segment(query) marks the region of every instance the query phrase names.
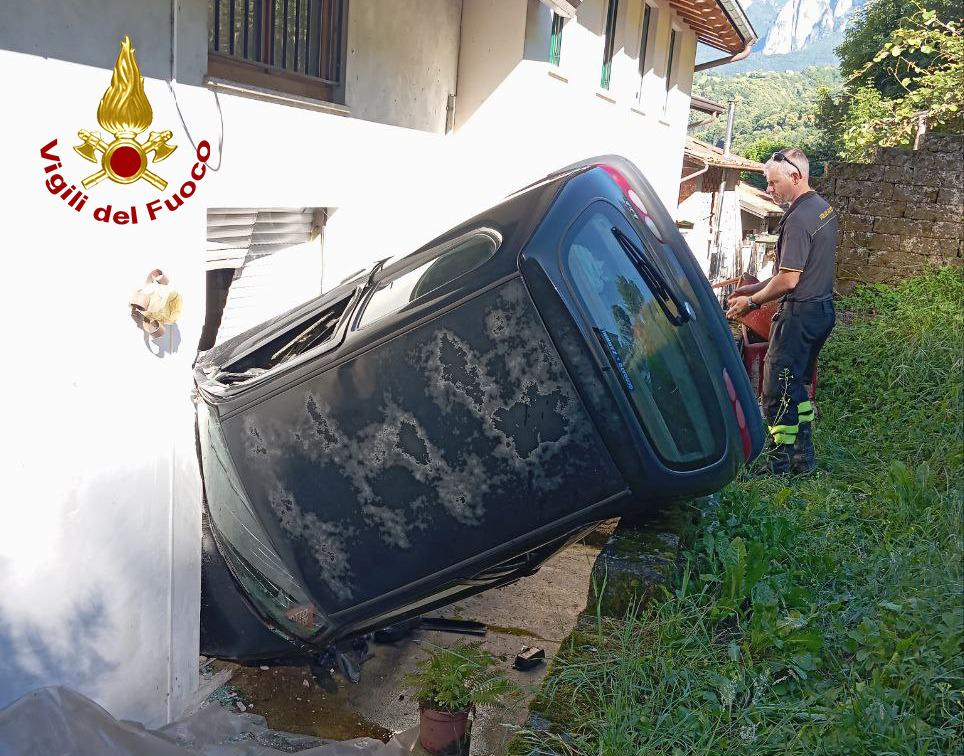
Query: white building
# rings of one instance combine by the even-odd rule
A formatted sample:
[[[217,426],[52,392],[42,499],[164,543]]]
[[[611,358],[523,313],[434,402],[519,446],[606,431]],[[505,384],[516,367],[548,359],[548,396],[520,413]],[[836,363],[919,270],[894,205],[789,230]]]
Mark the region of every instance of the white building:
[[[117,716],[156,725],[178,716],[191,702],[197,685],[200,487],[194,446],[191,368],[204,320],[207,210],[289,208],[312,221],[266,253],[300,244],[286,264],[293,297],[308,297],[380,257],[410,250],[461,218],[548,171],[592,154],[620,152],[639,163],[667,203],[676,203],[697,39],[735,55],[755,40],[737,0],[348,0],[89,0],[73,3],[37,0],[9,9],[0,28],[0,66],[5,84],[2,136],[7,149],[2,199],[5,222],[6,368],[0,383],[5,396],[0,551],[0,707],[41,684],[67,684],[92,697]],[[175,150],[144,179],[125,185],[106,178],[84,189],[81,181],[99,169],[74,150],[80,129],[103,134],[87,148],[96,160],[122,137],[99,122],[97,112],[125,34],[131,37],[154,119],[142,132],[170,130]],[[179,324],[155,343],[132,325],[127,297],[153,268],[163,268],[184,298]],[[256,260],[259,242],[244,220],[212,246],[237,260]],[[118,177],[133,175],[121,152],[110,164]]]

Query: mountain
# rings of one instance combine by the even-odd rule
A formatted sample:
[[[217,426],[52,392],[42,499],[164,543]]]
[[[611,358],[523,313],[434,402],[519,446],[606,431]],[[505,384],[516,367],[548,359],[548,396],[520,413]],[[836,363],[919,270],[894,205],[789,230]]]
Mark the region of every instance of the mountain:
[[[746,60],[719,68],[715,72],[727,75],[760,70],[786,71],[803,69],[810,66],[837,65],[837,59],[834,49],[842,40],[844,31],[854,12],[864,5],[865,0],[744,0],[742,4],[759,37],[752,54]],[[718,51],[701,51],[700,62],[719,56]]]
[[[845,28],[854,4],[852,0],[787,0],[767,32],[764,40],[763,55],[768,56],[785,54],[803,50],[810,44],[825,38],[840,35]]]

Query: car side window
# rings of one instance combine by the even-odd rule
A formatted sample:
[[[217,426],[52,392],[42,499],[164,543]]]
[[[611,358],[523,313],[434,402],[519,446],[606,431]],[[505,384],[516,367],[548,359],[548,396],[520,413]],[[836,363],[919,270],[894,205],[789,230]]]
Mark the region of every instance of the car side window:
[[[380,282],[365,304],[355,328],[361,329],[401,309],[406,305],[434,291],[476,268],[492,257],[499,245],[499,239],[492,233],[478,232],[458,242],[455,246],[442,247],[438,254],[412,269],[405,270]]]

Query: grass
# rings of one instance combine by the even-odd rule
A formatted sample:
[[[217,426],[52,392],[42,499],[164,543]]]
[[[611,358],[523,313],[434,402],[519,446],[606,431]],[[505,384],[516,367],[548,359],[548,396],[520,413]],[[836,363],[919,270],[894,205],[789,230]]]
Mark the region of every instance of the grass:
[[[673,593],[618,620],[592,617],[565,644],[532,708],[555,723],[549,732],[522,731],[513,746],[517,752],[626,756],[630,754],[909,754],[960,753],[964,741],[962,555],[962,351],[964,279],[949,268],[890,288],[866,287],[840,302],[848,324],[839,324],[821,356],[816,443],[822,472],[805,480],[741,479],[724,489],[716,516],[688,545],[686,567]]]

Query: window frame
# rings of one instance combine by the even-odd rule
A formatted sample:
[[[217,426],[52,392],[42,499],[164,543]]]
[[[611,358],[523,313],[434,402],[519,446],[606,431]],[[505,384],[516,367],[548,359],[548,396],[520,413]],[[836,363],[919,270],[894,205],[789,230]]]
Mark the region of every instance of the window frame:
[[[678,62],[681,32],[673,23],[670,28],[670,34],[668,42],[666,65],[665,80],[666,103],[664,103],[664,108],[668,103],[669,93],[675,85],[674,77],[678,77]]]
[[[611,85],[612,63],[615,50],[615,41],[619,8],[619,0],[608,0],[604,40],[603,60],[600,78],[600,88],[608,91]]]
[[[643,8],[641,20],[640,37],[638,49],[638,69],[640,77],[640,82],[637,97],[637,103],[643,103],[646,72],[647,57],[652,53],[652,44],[658,24],[658,9],[648,2],[643,2]]]
[[[271,21],[276,0],[263,0],[260,23],[256,14],[248,15],[248,0],[229,0],[229,15],[234,16],[236,2],[243,3],[245,27],[252,26],[252,36],[260,31],[260,38],[253,41],[251,55],[257,54],[261,60],[218,49],[220,25],[226,22],[220,18],[221,0],[208,0],[208,12],[214,16],[216,26],[209,28],[207,79],[218,79],[337,104],[343,104],[348,12],[348,0],[313,0],[320,4],[317,33],[319,41],[319,72],[325,72],[327,76],[317,76],[274,65],[274,46]],[[287,39],[282,39],[282,50],[285,55]],[[312,0],[297,0],[297,4],[308,3]],[[289,0],[285,0],[283,7],[287,10]],[[244,46],[248,42],[245,31]],[[212,6],[219,10],[213,13]]]
[[[678,472],[688,473],[716,464],[725,456],[727,447],[726,426],[721,399],[712,378],[711,365],[717,362],[708,357],[700,334],[690,332],[689,336],[705,368],[706,389],[713,399],[701,404],[709,422],[708,430],[723,439],[712,451],[712,457],[695,460],[674,459],[668,456],[657,441],[650,425],[652,418],[647,418],[632,396],[633,392],[625,384],[618,365],[607,354],[607,360],[611,366],[625,404],[636,419],[645,438],[661,463],[668,469]],[[575,304],[584,328],[596,333],[598,326],[594,313],[580,290],[568,260],[574,240],[585,227],[593,212],[601,212],[609,221],[613,219],[631,231],[631,238],[638,238],[648,258],[665,274],[667,262],[652,248],[651,241],[661,242],[657,239],[646,241],[647,233],[636,227],[621,209],[609,199],[598,198],[581,210],[576,219],[571,223],[558,247],[558,264],[565,280],[567,289]],[[666,417],[656,395],[647,389],[658,421],[663,426],[674,445],[679,446],[675,436],[669,428]],[[693,383],[702,383],[704,376],[694,376]],[[693,328],[692,322],[679,327]],[[589,342],[596,341],[595,337],[586,337]]]
[[[373,327],[387,318],[392,317],[424,297],[450,284],[484,265],[498,253],[503,243],[503,235],[491,226],[480,226],[444,243],[419,253],[404,257],[395,263],[379,271],[368,290],[361,298],[351,318],[350,332],[356,332]],[[384,284],[394,281],[423,266],[431,263],[462,246],[476,237],[484,237],[493,242],[493,250],[485,260],[466,270],[437,287],[411,300],[371,321],[363,324],[362,319],[372,300]]]

